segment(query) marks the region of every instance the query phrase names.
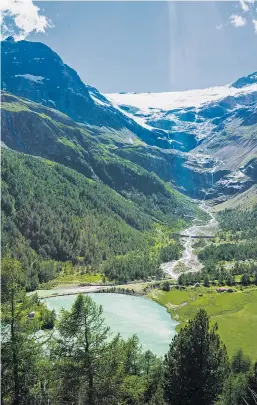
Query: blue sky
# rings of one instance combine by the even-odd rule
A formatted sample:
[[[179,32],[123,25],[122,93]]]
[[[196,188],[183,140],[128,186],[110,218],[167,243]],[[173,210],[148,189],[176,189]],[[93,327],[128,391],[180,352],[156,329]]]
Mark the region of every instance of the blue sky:
[[[42,1],[34,3],[39,7],[41,12],[54,26],[41,33],[31,33],[26,36],[28,40],[44,42],[57,52],[67,64],[76,69],[83,81],[98,88],[102,93],[123,92],[156,92],[200,88],[229,83],[242,76],[257,70],[257,37],[254,27],[256,5],[242,0],[235,2],[213,1],[199,2],[134,2],[104,2]]]

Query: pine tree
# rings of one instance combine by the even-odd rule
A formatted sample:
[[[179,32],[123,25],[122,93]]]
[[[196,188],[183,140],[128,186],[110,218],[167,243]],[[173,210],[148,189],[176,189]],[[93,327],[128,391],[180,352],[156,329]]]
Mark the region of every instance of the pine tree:
[[[232,360],[231,364],[231,368],[234,374],[243,373],[245,373],[249,371],[251,366],[251,362],[249,357],[244,355],[242,349],[239,349],[233,357]]]
[[[27,317],[31,309],[31,299],[26,296],[25,291],[21,287],[23,279],[23,273],[18,260],[7,258],[2,261],[2,272],[1,276],[2,280],[2,322],[1,326],[2,338],[2,345],[1,349],[2,357],[2,404],[21,405],[28,405],[37,404],[35,397],[35,387],[39,382],[39,376],[37,372],[37,365],[40,354],[41,347],[38,343],[35,334],[40,327],[40,322],[36,319],[31,320]]]
[[[194,319],[174,337],[168,353],[165,357],[164,366],[164,387],[165,397],[168,404],[177,405],[197,405],[202,404],[209,405],[214,403],[222,389],[224,378],[227,374],[228,370],[228,359],[225,347],[220,341],[216,325],[210,329],[207,313],[203,310],[199,310]]]
[[[102,307],[95,304],[89,296],[79,294],[70,311],[62,311],[58,329],[59,335],[56,349],[59,357],[59,365],[57,365],[57,373],[61,378],[59,393],[59,401],[68,402],[80,404],[96,404],[96,396],[100,395],[99,386],[104,384],[106,365],[106,357],[110,351],[109,343],[107,341],[109,334],[109,328],[104,325],[104,320],[102,316]]]

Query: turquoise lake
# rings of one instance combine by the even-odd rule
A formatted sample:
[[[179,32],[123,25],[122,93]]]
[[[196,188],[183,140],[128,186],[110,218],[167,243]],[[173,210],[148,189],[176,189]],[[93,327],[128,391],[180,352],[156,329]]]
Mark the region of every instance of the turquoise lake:
[[[169,344],[176,333],[175,329],[178,323],[172,319],[166,309],[158,304],[146,298],[127,295],[104,293],[89,293],[90,297],[99,305],[103,305],[103,314],[105,319],[106,325],[110,326],[111,332],[114,334],[120,333],[124,339],[130,338],[133,334],[137,334],[142,344],[144,350],[149,350],[158,355],[164,355],[168,350]],[[50,309],[54,309],[58,313],[63,308],[70,309],[75,300],[76,295],[53,297],[44,299]]]

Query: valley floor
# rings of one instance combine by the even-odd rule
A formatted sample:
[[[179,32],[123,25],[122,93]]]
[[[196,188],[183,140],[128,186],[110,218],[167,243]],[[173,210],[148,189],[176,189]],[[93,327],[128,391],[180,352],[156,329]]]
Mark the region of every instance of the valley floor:
[[[213,324],[217,321],[219,328],[219,332],[221,339],[225,344],[227,348],[229,356],[233,356],[238,349],[242,348],[244,353],[248,355],[253,359],[257,358],[257,347],[256,343],[257,329],[257,287],[233,287],[234,293],[229,293],[225,292],[221,293],[217,293],[215,287],[206,287],[188,287],[184,290],[180,290],[172,289],[168,292],[157,290],[148,293],[148,297],[165,306],[170,313],[172,318],[180,322],[178,329],[184,326],[189,319],[193,317],[200,308],[205,309],[210,317]]]
[[[257,328],[257,287],[253,286],[245,287],[239,286],[233,286],[233,293],[218,293],[215,287],[187,287],[183,289],[177,289],[174,285],[169,292],[155,288],[154,283],[132,283],[117,286],[117,292],[120,291],[128,292],[133,290],[133,293],[137,295],[143,295],[165,307],[173,319],[178,322],[177,331],[186,324],[188,320],[193,318],[199,309],[205,309],[210,317],[212,323],[218,322],[220,338],[225,344],[227,348],[229,356],[233,356],[238,349],[242,348],[245,354],[249,355],[252,359],[257,358],[257,348],[256,344]],[[104,286],[71,286],[61,287],[50,290],[38,290],[37,292],[40,298],[44,298],[53,296],[72,295],[78,294],[79,292],[90,293],[96,292]],[[104,287],[109,288],[110,286]]]
[[[194,317],[197,311],[201,308],[206,310],[211,319],[212,323],[218,322],[220,338],[225,344],[227,348],[229,356],[233,356],[238,349],[242,348],[245,354],[249,355],[252,359],[257,358],[257,348],[256,344],[257,328],[257,286],[252,286],[244,287],[240,285],[233,286],[233,293],[224,292],[218,293],[215,286],[205,287],[202,284],[196,287],[180,287],[176,285],[179,273],[176,273],[176,277],[169,281],[170,291],[164,291],[161,289],[163,281],[157,280],[150,282],[133,282],[115,286],[115,291],[112,291],[113,283],[111,283],[100,274],[90,275],[85,274],[68,279],[66,275],[62,280],[61,278],[54,280],[53,286],[45,287],[50,289],[38,291],[38,295],[42,298],[44,297],[68,295],[76,294],[80,292],[89,293],[109,289],[109,292],[117,292],[140,295],[144,295],[163,306],[166,307],[172,318],[178,322],[177,330],[184,326],[188,321]],[[176,264],[186,262],[188,268],[183,271],[195,271],[199,270],[199,266],[191,268],[190,264],[192,256],[196,260],[198,265],[201,265],[197,257],[196,251],[193,250],[194,244],[193,240],[190,238],[184,238],[184,250],[182,258],[174,262],[171,262],[173,269]],[[211,213],[211,217],[207,225],[194,225],[182,232],[184,234],[191,235],[201,235],[213,233],[217,231],[217,222]],[[206,213],[210,210],[204,204],[203,208]],[[168,276],[172,276],[168,270]]]

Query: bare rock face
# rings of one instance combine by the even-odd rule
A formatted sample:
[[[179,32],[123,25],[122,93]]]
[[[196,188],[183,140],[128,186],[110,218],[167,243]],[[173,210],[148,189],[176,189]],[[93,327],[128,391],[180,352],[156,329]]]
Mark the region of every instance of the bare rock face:
[[[98,90],[93,87],[83,83],[75,70],[66,65],[58,55],[47,46],[41,43],[26,41],[15,42],[8,39],[2,42],[2,65],[4,68],[2,74],[2,88],[3,90],[28,99],[48,107],[56,109],[66,114],[77,122],[102,128],[110,128],[117,131],[121,130],[125,128],[132,132],[150,144],[155,144],[157,137],[150,130],[142,126],[113,106]]]
[[[107,98],[135,118],[154,128],[163,129],[166,133],[166,139],[172,147],[173,156],[167,153],[162,156],[168,164],[152,162],[153,166],[162,165],[163,177],[171,169],[170,180],[192,197],[222,200],[248,189],[256,180],[254,170],[243,170],[249,158],[257,157],[257,72],[247,76],[239,79],[230,85],[201,90],[193,90],[173,93],[121,94],[109,94]]]

